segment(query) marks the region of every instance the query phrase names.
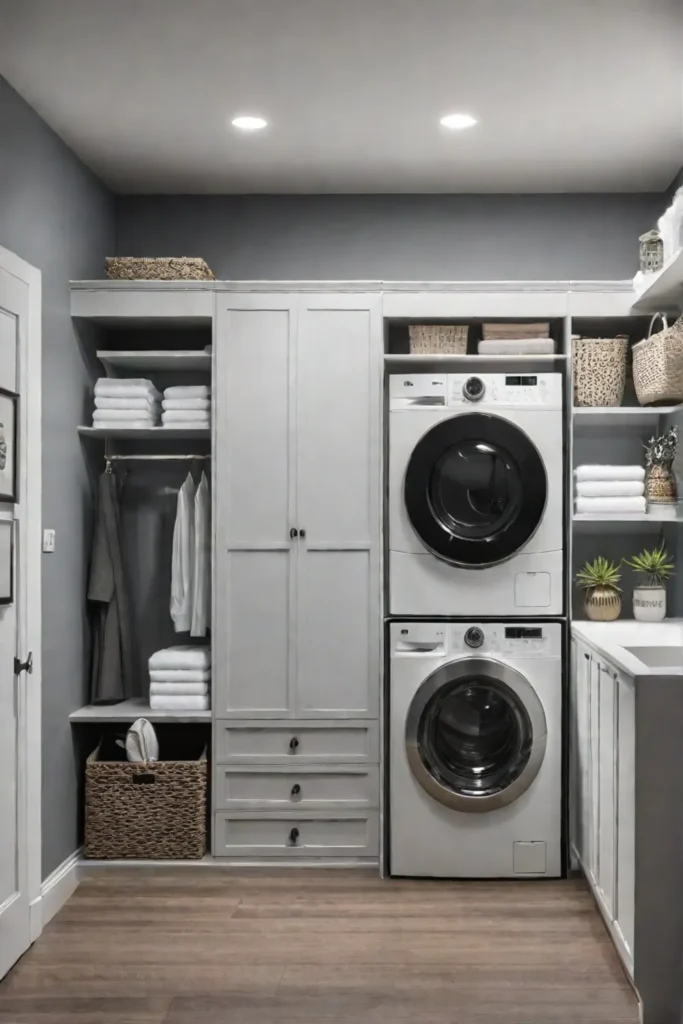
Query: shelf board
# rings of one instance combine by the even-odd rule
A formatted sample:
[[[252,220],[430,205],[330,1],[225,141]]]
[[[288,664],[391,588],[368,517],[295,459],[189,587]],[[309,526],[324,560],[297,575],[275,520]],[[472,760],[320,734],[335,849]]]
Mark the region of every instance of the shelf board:
[[[683,522],[683,513],[677,511],[673,514],[662,515],[656,512],[603,514],[595,513],[574,513],[572,519],[575,528],[585,530],[599,529],[606,526],[616,529],[622,532],[631,528],[638,530],[653,527],[660,527],[666,524],[675,524]]]
[[[90,426],[77,426],[78,433],[83,436],[100,438],[104,440],[109,439],[123,439],[156,440],[167,439],[172,440],[202,438],[210,439],[211,429],[206,427],[192,428],[150,427],[140,428],[114,427],[101,428]]]
[[[653,274],[645,276],[637,275],[633,282],[636,295],[633,307],[634,312],[654,313],[660,310],[680,310],[683,306],[683,249],[679,249],[666,263],[661,270]]]
[[[78,723],[131,722],[140,717],[145,717],[151,722],[156,723],[170,722],[177,723],[186,723],[210,721],[212,714],[211,710],[175,710],[171,711],[163,710],[151,710],[148,702],[143,698],[133,698],[114,705],[87,705],[70,714],[69,721]]]
[[[386,365],[398,365],[431,363],[458,364],[478,362],[485,362],[491,364],[518,363],[527,364],[531,363],[542,364],[550,364],[554,362],[567,360],[565,354],[485,355],[476,353],[463,355],[447,354],[416,354],[406,353],[400,354],[386,353],[383,358]]]
[[[683,412],[683,404],[677,405],[653,407],[574,407],[572,411],[576,426],[603,425],[613,425],[633,422],[639,424],[655,424],[661,416]]]
[[[107,369],[134,371],[140,371],[147,370],[151,372],[184,371],[202,371],[211,372],[212,355],[201,350],[154,350],[152,351],[98,351],[97,356]]]
[[[104,280],[71,282],[70,306],[71,316],[112,328],[156,327],[168,330],[210,325],[213,319],[215,282],[145,281]]]

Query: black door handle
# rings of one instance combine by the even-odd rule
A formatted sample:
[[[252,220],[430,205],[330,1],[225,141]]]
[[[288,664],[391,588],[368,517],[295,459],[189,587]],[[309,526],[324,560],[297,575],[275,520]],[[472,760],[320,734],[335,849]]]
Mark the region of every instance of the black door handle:
[[[29,674],[31,674],[33,669],[33,656],[32,652],[29,652],[27,660],[23,662],[17,657],[14,658],[13,670],[15,676],[25,671]]]
[[[291,528],[289,534],[291,539],[295,539],[298,535],[298,530],[295,528]]]
[[[299,534],[300,538],[305,539],[306,535],[306,531],[305,529],[301,529],[299,532]]]
[[[300,794],[301,790],[301,788],[300,784],[294,784],[291,790],[291,794],[292,796],[296,796]]]
[[[299,829],[295,827],[290,830],[289,838],[290,842],[295,845],[299,837]]]
[[[289,747],[291,751],[295,752],[299,745],[299,741],[296,737],[292,737],[291,741],[290,739]]]

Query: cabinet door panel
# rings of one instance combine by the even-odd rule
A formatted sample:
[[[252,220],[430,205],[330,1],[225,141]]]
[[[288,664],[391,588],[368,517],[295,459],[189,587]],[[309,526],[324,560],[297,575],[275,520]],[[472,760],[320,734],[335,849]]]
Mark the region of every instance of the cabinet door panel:
[[[633,957],[634,947],[635,859],[635,689],[633,680],[619,673],[617,685],[618,710],[617,715],[617,852],[616,920],[629,952]]]
[[[232,715],[245,718],[264,717],[288,717],[289,711],[290,551],[231,551],[228,558],[225,585],[227,589],[227,678],[224,691],[219,693],[219,715]]]
[[[589,791],[588,795],[589,817],[588,848],[587,866],[592,876],[593,881],[597,886],[599,874],[599,799],[600,795],[599,780],[600,748],[599,715],[599,699],[600,695],[599,680],[600,672],[599,663],[595,657],[591,657],[589,665],[589,731],[588,729],[590,755],[589,760]]]
[[[575,643],[572,673],[575,680],[575,710],[574,715],[576,734],[575,741],[570,748],[570,755],[574,763],[576,805],[574,819],[576,832],[574,842],[575,851],[585,869],[588,865],[589,854],[590,818],[590,654],[583,644]]]
[[[372,586],[370,553],[366,551],[304,551],[299,552],[298,575],[298,650],[297,714],[301,717],[373,717],[377,715],[379,671],[378,616],[379,608],[371,605]]]
[[[600,752],[599,771],[598,882],[609,917],[614,920],[615,900],[615,848],[616,836],[615,775],[615,672],[608,665],[599,664],[599,719],[598,723]]]

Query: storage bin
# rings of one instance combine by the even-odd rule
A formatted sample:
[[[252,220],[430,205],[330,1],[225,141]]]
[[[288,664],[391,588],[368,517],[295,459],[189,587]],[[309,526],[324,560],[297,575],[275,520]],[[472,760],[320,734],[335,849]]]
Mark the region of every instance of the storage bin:
[[[591,338],[573,339],[574,406],[608,407],[619,406],[623,399],[625,385],[628,338],[624,336],[607,339]]]
[[[482,328],[484,340],[515,339],[549,338],[550,325],[548,322],[535,322],[533,323],[484,323]]]
[[[648,338],[633,346],[633,377],[637,398],[641,405],[646,405],[665,402],[683,402],[683,317],[679,318],[669,329],[665,315],[657,313],[652,319]],[[662,320],[663,330],[656,334],[652,334],[652,328],[658,319]]]
[[[467,349],[468,325],[411,325],[409,328],[410,348],[411,353],[418,354],[445,354],[464,355]]]
[[[201,859],[206,851],[206,820],[207,762],[205,748],[197,759],[184,761],[159,761],[147,763],[132,763],[125,760],[100,760],[102,744],[89,755],[86,763],[85,794],[85,857],[92,859]]]
[[[105,259],[106,276],[111,279],[144,280],[191,280],[202,281],[215,279],[214,274],[203,259],[194,257],[109,257]]]

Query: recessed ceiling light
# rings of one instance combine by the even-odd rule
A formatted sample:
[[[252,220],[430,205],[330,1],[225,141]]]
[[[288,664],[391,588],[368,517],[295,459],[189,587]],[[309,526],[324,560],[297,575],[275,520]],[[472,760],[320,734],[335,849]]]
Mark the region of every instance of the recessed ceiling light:
[[[269,123],[263,118],[258,116],[248,115],[240,115],[231,120],[231,124],[236,128],[243,131],[250,132],[258,131],[266,127]]]
[[[454,130],[461,130],[475,126],[478,122],[476,118],[466,113],[454,113],[443,116],[440,120],[440,124],[444,127]]]

